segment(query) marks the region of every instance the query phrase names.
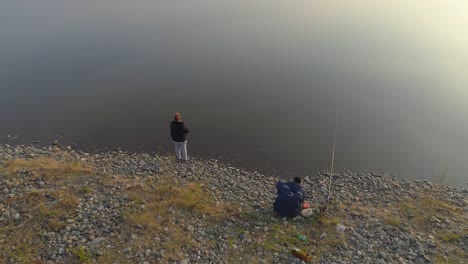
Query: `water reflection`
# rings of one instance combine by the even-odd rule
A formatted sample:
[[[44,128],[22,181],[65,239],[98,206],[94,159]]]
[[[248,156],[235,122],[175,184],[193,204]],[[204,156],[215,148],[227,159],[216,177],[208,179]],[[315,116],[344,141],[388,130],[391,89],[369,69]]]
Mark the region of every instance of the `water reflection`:
[[[468,65],[468,39],[465,33],[468,19],[460,14],[464,4],[455,2],[441,7],[434,3],[423,4],[431,19],[423,17],[418,10],[422,5],[399,2],[377,5],[371,1],[349,6],[333,4],[312,4],[307,1],[288,4],[241,1],[205,1],[189,4],[137,1],[111,1],[68,3],[57,1],[39,3],[0,3],[0,92],[0,135],[21,135],[16,141],[31,143],[37,139],[44,143],[56,139],[85,148],[121,146],[130,150],[152,151],[161,146],[170,148],[168,123],[173,112],[179,111],[191,127],[190,150],[201,155],[214,155],[275,171],[285,177],[308,174],[329,165],[335,108],[341,108],[336,163],[339,167],[384,171],[412,178],[430,178],[448,168],[448,182],[466,183],[468,168],[465,161],[468,151],[467,93],[464,88],[468,83],[464,71]]]

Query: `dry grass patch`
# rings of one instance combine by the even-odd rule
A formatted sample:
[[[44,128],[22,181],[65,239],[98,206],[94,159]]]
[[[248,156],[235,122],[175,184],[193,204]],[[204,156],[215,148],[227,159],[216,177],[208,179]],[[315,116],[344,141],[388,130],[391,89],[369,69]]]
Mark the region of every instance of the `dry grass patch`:
[[[35,208],[34,212],[35,212],[31,220],[39,224],[48,231],[56,232],[65,226],[65,221],[69,218],[73,218],[74,210],[78,204],[77,198],[70,197],[59,201],[55,204],[51,206],[47,206],[45,203],[41,203]]]
[[[173,206],[184,210],[189,212],[195,216],[205,215],[212,219],[216,219],[222,216],[223,209],[220,206],[213,202],[214,201],[207,192],[203,191],[202,186],[196,183],[189,183],[183,186],[175,187],[169,190],[169,195],[166,194],[164,188],[158,191],[160,194],[168,198],[167,200],[168,204]]]
[[[428,191],[412,199],[407,199],[398,204],[383,210],[386,223],[397,227],[405,223],[409,223],[412,231],[427,233],[431,233],[435,226],[437,226],[439,221],[442,221],[448,217],[455,219],[457,223],[455,227],[463,227],[457,231],[451,230],[443,230],[436,234],[436,240],[444,249],[445,253],[436,255],[434,259],[434,263],[461,263],[461,259],[466,259],[466,254],[459,249],[456,242],[462,238],[463,228],[468,223],[466,217],[460,209],[449,201],[443,199],[439,193],[435,191]],[[438,250],[439,254],[442,251]]]
[[[36,206],[42,202],[44,202],[47,200],[46,198],[50,191],[44,190],[33,190],[28,192],[21,195],[18,195],[5,199],[5,204],[9,205],[15,203],[17,207],[21,208],[25,210],[36,207]]]
[[[42,251],[44,245],[41,239],[42,232],[57,232],[65,226],[66,219],[71,218],[75,211],[74,211],[78,205],[78,200],[73,196],[64,191],[35,191],[16,197],[14,203],[21,208],[23,212],[29,212],[21,214],[23,219],[21,224],[15,224],[11,221],[4,224],[0,229],[0,240],[4,238],[6,242],[0,243],[0,263],[9,263],[13,260],[23,263],[41,263],[35,259]],[[50,202],[51,198],[55,200],[55,204]]]
[[[64,221],[72,217],[79,204],[78,199],[73,194],[65,190],[56,190],[52,191],[48,190],[35,190],[24,194],[15,196],[6,200],[6,203],[13,207],[20,208],[24,212],[27,212],[31,217],[25,220],[25,225],[30,222],[39,224],[48,231],[57,231],[64,226]],[[23,213],[23,216],[27,218],[26,214]]]
[[[0,240],[5,239],[0,245],[0,263],[43,263],[35,259],[41,254],[44,253],[45,247],[42,236],[44,232],[57,232],[66,225],[66,220],[74,217],[79,201],[76,196],[78,192],[72,192],[73,184],[70,188],[52,189],[56,186],[83,180],[93,174],[92,168],[83,165],[77,162],[65,162],[59,161],[49,158],[39,158],[31,160],[16,159],[0,163],[0,173],[9,178],[14,179],[18,174],[22,177],[27,177],[29,181],[35,179],[46,180],[50,180],[51,189],[32,189],[5,199],[5,204],[21,212],[21,220],[4,222],[2,227],[0,227]]]
[[[385,224],[390,225],[396,227],[400,227],[403,223],[401,217],[397,216],[396,217],[393,213],[389,213],[385,219]]]
[[[131,263],[131,260],[127,259],[124,254],[122,254],[121,250],[113,248],[102,247],[102,256],[98,256],[97,263],[102,264],[107,264],[126,263]],[[73,261],[69,261],[72,263],[79,263],[79,259],[75,258]]]
[[[11,221],[6,223],[4,221],[4,226],[0,228],[0,240],[4,240],[0,245],[0,263],[43,263],[35,258],[40,255],[45,246],[40,236],[45,232],[56,232],[65,226],[65,220],[71,216],[78,204],[78,200],[64,190],[50,191],[41,190],[37,191],[29,192],[23,195],[15,197],[15,200],[9,200],[8,203],[13,203],[27,213],[22,214],[22,222],[19,224]]]
[[[38,233],[38,226],[32,223],[27,223],[20,227],[17,227],[12,225],[0,227],[0,241],[4,241],[0,245],[0,263],[44,263],[36,259],[40,252],[40,250],[43,245]]]
[[[466,259],[468,258],[468,254],[462,250],[460,249],[454,249],[449,252],[445,254],[437,254],[434,258],[433,263],[436,264],[446,264],[465,263]]]
[[[410,199],[406,200],[399,204],[397,210],[390,210],[390,213],[399,212],[399,216],[403,219],[410,219],[414,224],[414,226],[423,231],[430,231],[431,227],[431,221],[432,217],[443,218],[449,215],[451,215],[461,219],[461,216],[457,210],[456,206],[452,205],[450,202],[440,199],[436,199],[429,194],[424,194],[419,197],[414,199]]]
[[[345,233],[338,233],[336,230],[337,225],[341,223],[348,227],[350,223],[344,220],[345,216],[342,210],[339,210],[334,212],[330,211],[324,214],[318,214],[312,222],[305,227],[304,234],[306,237],[310,238],[312,246],[309,245],[304,248],[304,250],[318,259],[321,259],[323,252],[334,252],[342,245],[344,241],[346,241],[349,234]]]
[[[255,237],[251,237],[255,243],[249,248],[244,248],[244,253],[235,252],[232,248],[227,255],[227,259],[235,260],[236,258],[248,256],[255,256],[256,249],[259,245],[264,251],[271,252],[276,252],[280,254],[290,254],[291,248],[297,247],[312,255],[316,259],[320,259],[323,252],[334,252],[347,238],[348,234],[344,233],[337,233],[336,226],[339,222],[348,226],[351,224],[344,220],[345,215],[341,209],[336,211],[330,211],[326,214],[317,213],[313,218],[303,218],[299,216],[297,220],[288,220],[287,226],[283,225],[282,221],[268,224],[268,230],[254,230]],[[257,221],[260,217],[256,213],[243,212],[239,217],[245,220]],[[237,237],[230,242],[233,244],[237,242]],[[320,238],[322,234],[326,234],[321,240]]]
[[[250,254],[242,253],[238,253],[236,254],[230,254],[226,256],[226,262],[224,263],[247,263],[251,264],[268,263],[273,263],[273,259],[269,256],[258,256],[252,253]]]
[[[183,257],[181,254],[182,248],[195,247],[201,246],[192,238],[193,230],[188,227],[188,221],[184,219],[197,218],[205,218],[208,223],[216,223],[229,216],[229,210],[224,209],[222,204],[216,203],[210,193],[206,192],[200,184],[191,182],[183,184],[176,182],[171,177],[163,177],[153,182],[147,181],[140,184],[129,186],[124,192],[135,205],[124,213],[124,218],[129,225],[135,228],[133,232],[137,235],[137,239],[130,240],[126,245],[131,248],[153,248],[155,247],[166,250],[165,258],[161,261],[179,260]],[[154,241],[154,236],[158,236],[163,240],[157,245]],[[113,259],[110,257],[105,255],[105,259]],[[128,237],[131,234],[123,234]]]
[[[438,219],[444,219],[448,216],[454,217],[458,220],[466,223],[466,219],[457,207],[450,202],[443,199],[438,196],[436,197],[434,192],[426,192],[414,198],[406,199],[399,203],[386,208],[376,208],[376,215],[385,221],[385,223],[396,227],[398,227],[406,223],[410,223],[415,230],[423,232],[430,232],[432,229],[434,216]]]
[[[444,242],[452,242],[460,240],[462,236],[460,234],[450,231],[443,231],[445,232],[441,232],[436,235],[436,238]]]
[[[343,212],[344,214],[356,217],[366,218],[370,216],[382,217],[387,215],[383,212],[385,211],[383,206],[379,205],[365,205],[361,203],[345,203],[347,204],[342,204],[339,206],[339,210]]]
[[[22,172],[28,172],[26,171],[34,172],[32,176],[35,178],[41,178],[53,180],[57,180],[67,178],[73,176],[84,175],[88,175],[93,174],[94,170],[90,167],[76,161],[74,162],[69,162],[59,161],[49,158],[40,158],[36,159],[27,160],[23,159],[16,159],[2,162],[0,168],[0,172],[10,176],[15,175]]]

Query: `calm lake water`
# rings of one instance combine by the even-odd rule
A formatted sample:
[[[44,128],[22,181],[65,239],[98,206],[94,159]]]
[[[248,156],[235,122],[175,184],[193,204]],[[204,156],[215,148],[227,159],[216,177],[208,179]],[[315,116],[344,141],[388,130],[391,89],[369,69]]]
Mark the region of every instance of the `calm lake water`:
[[[173,1],[44,1],[29,3],[14,1],[0,3],[0,143],[49,143],[54,139],[86,149],[121,148],[131,151],[152,151],[172,149],[169,133],[169,124],[175,111],[179,111],[191,131],[188,145],[189,153],[209,157],[221,157],[230,162],[262,171],[273,172],[284,177],[303,176],[329,167],[336,109],[340,111],[335,162],[337,168],[384,172],[406,178],[438,180],[446,168],[445,184],[460,185],[468,182],[468,34],[467,4],[462,1],[448,1],[440,4],[429,1],[397,1],[386,4],[365,1],[343,4],[327,4],[310,1],[279,1],[275,3],[260,1],[196,1],[184,4]]]

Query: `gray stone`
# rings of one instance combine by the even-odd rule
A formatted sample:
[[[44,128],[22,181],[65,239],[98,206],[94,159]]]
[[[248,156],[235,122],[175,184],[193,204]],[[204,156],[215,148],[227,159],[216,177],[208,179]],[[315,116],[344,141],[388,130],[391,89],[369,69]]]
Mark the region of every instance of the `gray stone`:
[[[342,223],[339,223],[338,225],[337,223],[336,230],[338,233],[343,233],[346,229],[345,225],[342,224]]]
[[[93,245],[97,245],[101,243],[101,242],[105,240],[105,238],[103,237],[96,237],[98,238],[94,238],[90,243]]]

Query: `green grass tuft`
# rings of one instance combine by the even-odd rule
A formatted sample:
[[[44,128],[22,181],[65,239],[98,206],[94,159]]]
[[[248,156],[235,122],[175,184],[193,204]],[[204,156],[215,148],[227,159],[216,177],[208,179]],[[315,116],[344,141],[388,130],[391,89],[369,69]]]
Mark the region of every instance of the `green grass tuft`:
[[[83,186],[81,189],[81,193],[86,194],[88,194],[92,192],[92,189],[88,186]]]
[[[77,257],[80,262],[85,262],[89,261],[92,257],[91,253],[89,250],[82,247],[74,247],[76,248],[72,248],[71,251],[72,254]]]

